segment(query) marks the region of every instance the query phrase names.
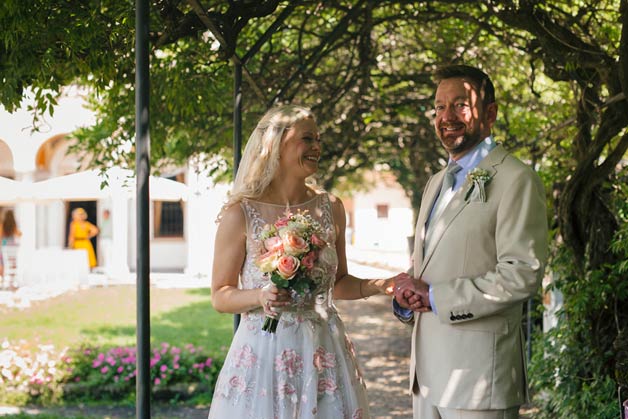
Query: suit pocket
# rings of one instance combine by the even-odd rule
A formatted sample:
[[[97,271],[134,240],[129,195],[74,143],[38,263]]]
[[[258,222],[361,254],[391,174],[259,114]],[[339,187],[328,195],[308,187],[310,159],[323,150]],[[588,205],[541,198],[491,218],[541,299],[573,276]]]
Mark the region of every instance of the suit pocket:
[[[467,321],[466,322],[453,324],[452,327],[460,330],[464,330],[485,332],[489,332],[504,335],[508,334],[509,330],[509,323],[507,318],[495,316],[475,320]]]
[[[495,221],[495,213],[489,204],[476,202],[478,203],[471,203],[465,208],[464,217],[458,231],[464,234],[464,263],[463,268],[465,276],[471,277],[484,274],[495,269],[496,264]]]

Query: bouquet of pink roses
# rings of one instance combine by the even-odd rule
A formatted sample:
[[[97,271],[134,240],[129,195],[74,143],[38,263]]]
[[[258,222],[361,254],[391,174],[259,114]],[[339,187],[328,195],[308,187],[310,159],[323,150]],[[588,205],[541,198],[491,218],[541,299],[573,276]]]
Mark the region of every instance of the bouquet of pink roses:
[[[278,288],[289,289],[293,295],[305,296],[313,291],[317,285],[317,281],[312,274],[321,249],[327,246],[327,242],[323,238],[323,232],[320,224],[316,221],[305,211],[294,214],[288,210],[275,223],[265,225],[260,235],[260,239],[263,243],[262,253],[256,258],[256,265]],[[274,317],[266,316],[262,330],[272,333],[277,329],[279,313]]]

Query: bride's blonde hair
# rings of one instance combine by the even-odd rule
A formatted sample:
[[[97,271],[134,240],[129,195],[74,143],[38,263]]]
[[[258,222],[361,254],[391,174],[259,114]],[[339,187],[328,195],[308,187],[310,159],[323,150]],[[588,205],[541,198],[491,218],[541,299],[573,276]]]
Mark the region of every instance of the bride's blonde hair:
[[[270,184],[279,166],[280,150],[281,141],[286,130],[292,127],[299,121],[310,118],[315,121],[315,117],[310,109],[295,105],[281,105],[269,109],[258,123],[248,140],[239,166],[234,184],[227,201],[220,212],[218,221],[226,209],[245,198],[254,199],[259,198]]]

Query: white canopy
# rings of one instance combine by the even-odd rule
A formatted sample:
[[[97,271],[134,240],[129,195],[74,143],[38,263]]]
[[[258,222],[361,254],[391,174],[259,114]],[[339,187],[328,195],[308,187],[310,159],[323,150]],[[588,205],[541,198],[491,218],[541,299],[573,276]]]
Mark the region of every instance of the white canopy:
[[[8,178],[0,176],[0,204],[11,204],[17,202],[17,201],[32,200],[33,196],[32,183],[21,182]]]
[[[33,184],[33,193],[35,200],[51,200],[55,199],[70,200],[94,200],[111,197],[120,194],[126,194],[129,198],[134,196],[136,187],[136,180],[135,175],[131,170],[114,168],[107,171],[107,176],[101,175],[100,171],[95,169],[79,172],[72,174],[48,179]],[[166,201],[172,201],[187,200],[189,187],[182,183],[159,177],[149,176],[149,191],[151,200]],[[101,187],[106,180],[107,186]]]

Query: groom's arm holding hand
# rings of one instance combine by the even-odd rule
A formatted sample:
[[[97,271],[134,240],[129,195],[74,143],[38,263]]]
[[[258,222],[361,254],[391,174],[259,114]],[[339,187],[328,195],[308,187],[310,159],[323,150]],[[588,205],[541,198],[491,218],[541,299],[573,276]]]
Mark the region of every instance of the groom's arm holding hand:
[[[414,320],[414,312],[426,312],[431,310],[429,298],[429,289],[427,284],[420,279],[416,280],[407,273],[398,276],[395,282],[393,303],[393,312],[398,319],[404,323],[413,324]]]

